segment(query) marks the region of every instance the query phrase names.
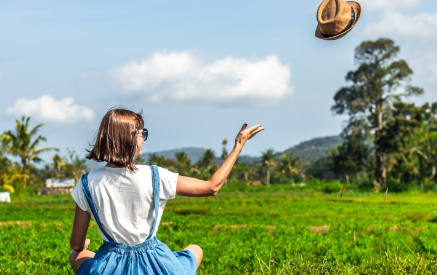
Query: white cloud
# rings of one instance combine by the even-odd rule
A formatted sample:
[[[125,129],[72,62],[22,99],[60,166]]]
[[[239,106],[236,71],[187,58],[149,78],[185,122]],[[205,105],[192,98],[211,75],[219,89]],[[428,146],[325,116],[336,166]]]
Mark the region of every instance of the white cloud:
[[[361,5],[362,5],[363,9],[375,10],[380,9],[385,9],[391,10],[396,9],[407,8],[411,8],[416,6],[422,1],[420,0],[363,0],[365,1],[360,1]]]
[[[431,38],[437,36],[437,13],[423,13],[411,16],[405,15],[398,12],[386,12],[380,21],[369,25],[364,28],[363,34],[369,36],[386,36],[391,37],[395,36],[407,38]]]
[[[277,56],[271,55],[261,60],[252,61],[241,58],[228,57],[206,64],[189,52],[174,52],[166,53],[158,52],[142,62],[134,61],[112,71],[114,77],[122,86],[123,92],[143,96],[146,100],[159,101],[163,100],[182,101],[200,101],[221,104],[233,104],[238,103],[243,104],[266,105],[272,104],[292,93],[293,89],[290,85],[291,76],[290,67],[281,63]]]
[[[68,97],[58,101],[48,95],[44,95],[36,99],[30,99],[22,98],[17,101],[15,105],[6,109],[6,114],[19,116],[24,115],[46,122],[53,122],[67,124],[71,124],[80,121],[89,121],[94,119],[94,111],[83,106],[74,105],[74,98]]]

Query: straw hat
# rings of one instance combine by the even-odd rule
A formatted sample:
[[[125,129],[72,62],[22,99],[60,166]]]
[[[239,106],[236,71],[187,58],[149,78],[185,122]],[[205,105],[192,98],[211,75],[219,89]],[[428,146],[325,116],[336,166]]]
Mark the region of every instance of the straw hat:
[[[318,9],[317,15],[318,25],[315,34],[316,37],[321,39],[328,40],[334,40],[342,37],[345,35],[355,26],[359,19],[361,14],[361,5],[358,3],[353,1],[333,0],[324,0],[320,5]]]

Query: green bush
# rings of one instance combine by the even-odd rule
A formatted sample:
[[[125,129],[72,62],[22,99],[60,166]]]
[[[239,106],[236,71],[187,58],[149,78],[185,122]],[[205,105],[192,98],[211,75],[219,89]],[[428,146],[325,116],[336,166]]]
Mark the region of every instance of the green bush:
[[[343,188],[344,185],[338,181],[330,181],[322,184],[321,185],[319,190],[325,193],[333,193],[340,192]]]

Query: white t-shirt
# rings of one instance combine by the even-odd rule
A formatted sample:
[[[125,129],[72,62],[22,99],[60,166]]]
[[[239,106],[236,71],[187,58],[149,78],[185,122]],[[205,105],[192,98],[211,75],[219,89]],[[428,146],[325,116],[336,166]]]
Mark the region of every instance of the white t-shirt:
[[[153,193],[152,176],[150,167],[145,165],[136,165],[138,171],[132,171],[126,168],[117,168],[105,167],[92,171],[88,175],[88,183],[91,195],[99,217],[104,229],[113,239],[116,243],[122,243],[130,245],[142,243],[147,238],[150,233],[155,217]],[[160,182],[160,201],[156,228],[153,234],[155,236],[167,201],[171,199],[175,198],[178,174],[171,172],[164,168],[158,167]],[[92,214],[83,191],[80,179],[72,193],[73,198],[81,209]],[[105,241],[109,241],[102,233],[99,228],[100,235]]]

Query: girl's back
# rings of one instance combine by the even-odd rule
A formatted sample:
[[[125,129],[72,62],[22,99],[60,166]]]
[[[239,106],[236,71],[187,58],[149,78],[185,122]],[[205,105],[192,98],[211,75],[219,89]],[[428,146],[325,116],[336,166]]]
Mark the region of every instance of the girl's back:
[[[155,218],[154,211],[152,177],[150,167],[145,165],[137,165],[138,171],[132,171],[124,167],[120,168],[104,167],[93,171],[88,174],[88,183],[91,195],[99,216],[101,223],[105,230],[115,242],[131,245],[143,242],[148,237]],[[167,201],[176,197],[176,186],[178,174],[174,173],[162,168],[158,168],[160,181],[160,197],[158,217],[156,221],[158,227]],[[82,184],[80,180],[71,194],[79,207],[83,210],[91,213],[90,209],[82,189]],[[106,241],[108,240],[100,230],[101,237]],[[156,235],[157,228],[152,235]]]

